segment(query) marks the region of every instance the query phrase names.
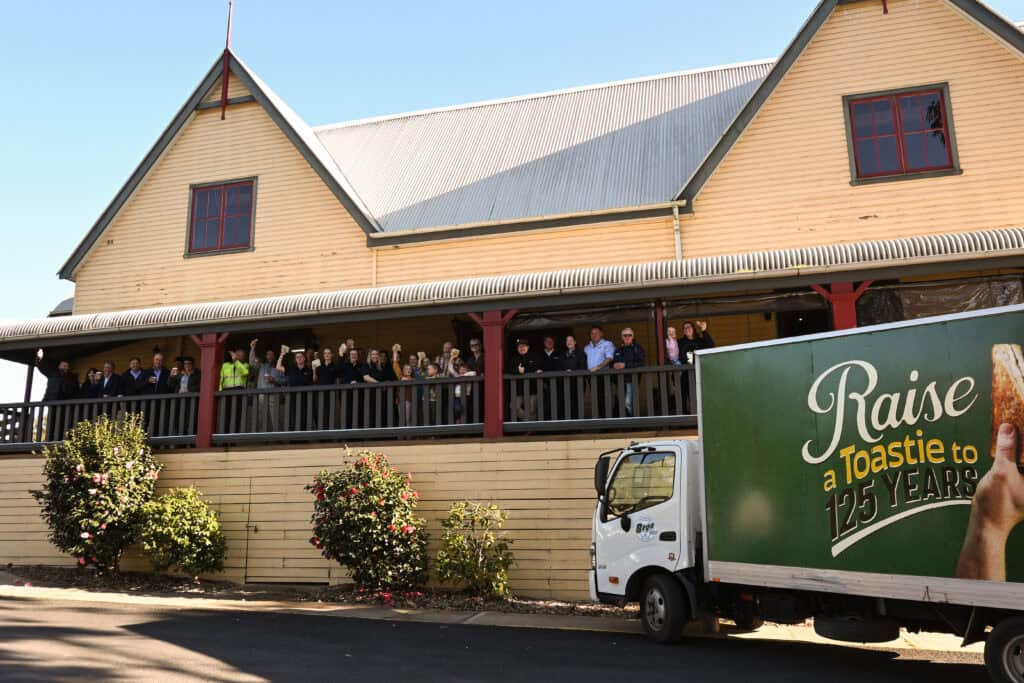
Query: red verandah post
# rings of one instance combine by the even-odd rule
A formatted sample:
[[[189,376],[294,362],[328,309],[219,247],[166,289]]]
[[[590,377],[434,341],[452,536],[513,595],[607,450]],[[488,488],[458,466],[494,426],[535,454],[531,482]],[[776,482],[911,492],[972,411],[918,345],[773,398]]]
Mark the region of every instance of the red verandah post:
[[[200,349],[200,391],[195,444],[197,448],[208,448],[212,446],[212,437],[216,420],[216,393],[218,388],[220,371],[220,362],[223,358],[223,348],[228,335],[209,332],[200,336],[192,335],[192,339]]]
[[[479,315],[472,313],[468,314],[481,329],[483,334],[484,362],[484,437],[489,438],[499,438],[503,435],[504,417],[504,362],[505,352],[504,343],[505,329],[509,320],[517,313],[516,308],[503,313],[500,309],[486,311]]]
[[[835,330],[849,329],[857,327],[856,302],[871,284],[871,280],[864,280],[855,289],[852,282],[836,282],[831,284],[828,289],[818,285],[812,285],[812,288],[830,303],[833,317],[833,326]]]

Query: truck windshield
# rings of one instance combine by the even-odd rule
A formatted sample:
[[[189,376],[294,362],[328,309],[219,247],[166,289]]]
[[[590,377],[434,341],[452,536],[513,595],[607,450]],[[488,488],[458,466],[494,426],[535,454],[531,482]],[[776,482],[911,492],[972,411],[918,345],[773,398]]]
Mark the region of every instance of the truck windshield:
[[[608,511],[614,516],[619,516],[647,508],[672,498],[675,476],[675,457],[674,453],[656,452],[636,452],[625,456],[621,461],[607,490]]]

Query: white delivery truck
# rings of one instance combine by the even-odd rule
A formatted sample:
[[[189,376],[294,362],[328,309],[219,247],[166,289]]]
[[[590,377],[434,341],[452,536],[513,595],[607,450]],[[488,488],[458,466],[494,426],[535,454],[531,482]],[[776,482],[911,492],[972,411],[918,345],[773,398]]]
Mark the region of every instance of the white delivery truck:
[[[741,627],[756,628],[763,620],[799,624],[812,617],[818,634],[838,640],[879,643],[897,638],[900,629],[954,632],[967,644],[985,640],[985,661],[993,681],[1024,683],[1024,356],[1024,307],[1006,307],[947,317],[705,351],[697,354],[699,438],[643,442],[600,455],[594,470],[598,500],[593,521],[591,588],[593,598],[610,603],[639,602],[644,631],[657,642],[677,640],[688,621],[711,616],[732,619]]]

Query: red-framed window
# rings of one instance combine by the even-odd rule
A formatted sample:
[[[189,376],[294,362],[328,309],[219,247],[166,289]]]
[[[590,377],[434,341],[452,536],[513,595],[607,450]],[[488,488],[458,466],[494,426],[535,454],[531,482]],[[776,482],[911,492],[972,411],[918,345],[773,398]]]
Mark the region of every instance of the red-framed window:
[[[849,99],[848,112],[856,178],[861,179],[914,174],[955,168],[955,156],[945,95],[942,87]]]
[[[189,253],[205,253],[246,248],[252,245],[252,222],[254,203],[254,180],[244,180],[230,183],[196,186],[192,188],[190,225],[189,230]]]

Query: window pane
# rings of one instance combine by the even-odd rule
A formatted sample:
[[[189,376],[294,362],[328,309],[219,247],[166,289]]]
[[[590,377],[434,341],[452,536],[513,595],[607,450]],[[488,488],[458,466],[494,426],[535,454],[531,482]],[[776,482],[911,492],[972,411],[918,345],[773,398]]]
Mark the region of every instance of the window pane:
[[[945,132],[941,130],[937,130],[926,134],[924,138],[926,144],[927,158],[929,167],[946,167],[951,165],[948,150],[948,144]]]
[[[942,110],[938,93],[922,96],[921,100],[924,111],[925,126],[930,129],[942,128],[944,124],[942,116]]]
[[[670,453],[635,453],[626,457],[619,465],[608,490],[609,510],[615,515],[637,511],[664,502],[672,497],[674,484],[675,456]]]
[[[921,97],[917,96],[907,96],[900,98],[902,125],[903,131],[917,131],[922,130],[924,126],[921,107]]]
[[[895,133],[895,125],[891,100],[880,100],[873,103],[875,133],[879,135]]]
[[[927,156],[925,144],[925,134],[921,133],[909,134],[905,136],[905,146],[907,158],[907,166],[908,170],[920,169],[928,166]]]
[[[196,215],[199,218],[215,217],[219,215],[220,209],[220,189],[208,189],[196,191],[196,202],[197,206]]]
[[[207,248],[217,248],[219,241],[219,235],[218,234],[220,225],[218,219],[212,219],[205,222],[206,244]]]
[[[871,103],[858,103],[853,105],[853,125],[855,136],[860,137],[869,136],[873,134],[871,107]]]
[[[239,216],[225,219],[225,233],[223,247],[241,246],[247,246],[249,243],[249,216]]]
[[[858,141],[856,146],[857,162],[860,176],[875,174],[878,170],[874,140],[872,139]]]
[[[901,168],[899,157],[898,148],[895,136],[877,138],[878,154],[878,172],[899,172]]]
[[[251,213],[252,191],[252,186],[248,184],[240,186],[232,187],[228,189],[227,200],[227,215],[237,214]]]

